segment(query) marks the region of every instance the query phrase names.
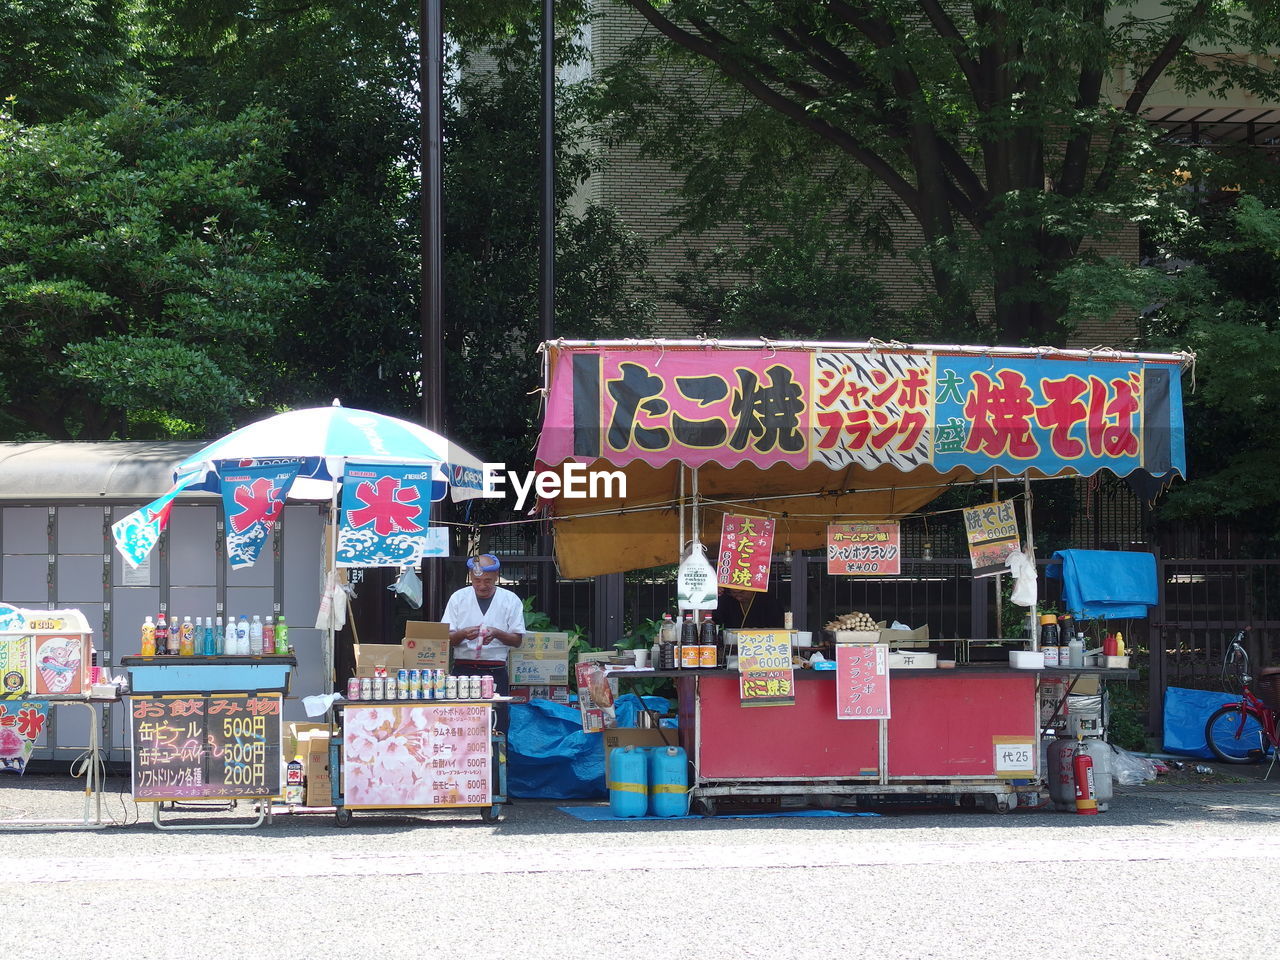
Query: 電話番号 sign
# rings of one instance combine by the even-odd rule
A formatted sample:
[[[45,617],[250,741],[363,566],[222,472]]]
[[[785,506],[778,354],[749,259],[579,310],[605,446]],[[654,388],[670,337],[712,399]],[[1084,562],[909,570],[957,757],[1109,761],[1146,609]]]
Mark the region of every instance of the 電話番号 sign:
[[[1021,549],[1015,508],[1013,501],[1002,501],[964,509],[963,514],[974,577],[987,576],[1007,572],[1005,561],[1009,554]]]
[[[890,719],[888,648],[887,644],[842,644],[836,644],[836,687],[837,719]]]
[[[900,525],[896,522],[881,523],[849,523],[829,524],[827,528],[827,571],[829,575],[898,575],[901,571]]]
[[[794,672],[789,631],[763,630],[741,630],[737,632],[740,700],[742,706],[794,706]]]
[[[723,518],[717,569],[717,584],[722,587],[755,591],[767,591],[769,582],[775,523],[773,519],[730,514],[725,514]]]

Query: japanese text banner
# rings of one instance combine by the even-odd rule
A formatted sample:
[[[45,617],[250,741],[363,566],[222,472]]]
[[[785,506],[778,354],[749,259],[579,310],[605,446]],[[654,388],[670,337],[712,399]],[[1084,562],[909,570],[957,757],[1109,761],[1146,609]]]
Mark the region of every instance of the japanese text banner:
[[[1154,476],[1185,472],[1180,376],[1176,358],[1003,356],[906,349],[734,349],[616,345],[557,349],[537,460],[545,464],[602,459],[621,466],[636,460],[658,467],[668,463],[805,467],[819,462],[832,468],[892,466],[905,472],[926,464],[943,473],[962,467],[980,474],[998,466],[1014,476],[1033,468],[1047,475],[1069,472],[1088,476],[1104,468],[1122,476],[1142,467]]]
[[[342,492],[342,513],[336,556],[338,567],[365,567],[380,566],[399,567],[415,565],[422,556],[439,555],[439,536],[428,526],[433,486],[434,465],[407,466],[350,462],[345,467]]]

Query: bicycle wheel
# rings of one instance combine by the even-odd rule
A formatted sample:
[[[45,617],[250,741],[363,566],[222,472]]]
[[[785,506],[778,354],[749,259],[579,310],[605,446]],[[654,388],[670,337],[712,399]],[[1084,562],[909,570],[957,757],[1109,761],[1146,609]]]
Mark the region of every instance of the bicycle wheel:
[[[1227,763],[1245,763],[1258,761],[1266,755],[1262,723],[1255,714],[1242,710],[1239,704],[1229,704],[1220,708],[1212,714],[1206,724],[1205,730],[1206,744],[1218,759]]]

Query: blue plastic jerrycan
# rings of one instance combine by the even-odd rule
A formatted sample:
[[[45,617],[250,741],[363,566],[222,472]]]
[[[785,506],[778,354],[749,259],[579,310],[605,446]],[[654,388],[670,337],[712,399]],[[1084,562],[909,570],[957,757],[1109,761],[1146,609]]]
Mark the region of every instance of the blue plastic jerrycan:
[[[645,753],[632,745],[614,748],[610,753],[608,774],[610,811],[614,817],[638,818],[646,816],[648,804],[648,773]]]
[[[675,817],[687,815],[689,806],[688,777],[688,768],[686,752],[682,747],[655,747],[649,752],[650,813],[657,817]]]

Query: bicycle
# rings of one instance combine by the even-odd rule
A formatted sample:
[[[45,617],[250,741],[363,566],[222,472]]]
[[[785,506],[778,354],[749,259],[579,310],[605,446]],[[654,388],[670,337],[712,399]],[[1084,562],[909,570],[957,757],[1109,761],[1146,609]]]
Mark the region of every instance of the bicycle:
[[[1250,685],[1253,679],[1249,672],[1249,656],[1242,644],[1246,633],[1242,630],[1236,634],[1225,653],[1221,674],[1224,685],[1240,684],[1241,696],[1240,702],[1225,704],[1211,715],[1204,726],[1207,746],[1221,762],[1236,764],[1262,761],[1270,752],[1272,768],[1280,751],[1280,731],[1277,727],[1277,714],[1251,690]],[[1269,766],[1265,779],[1272,773]]]

